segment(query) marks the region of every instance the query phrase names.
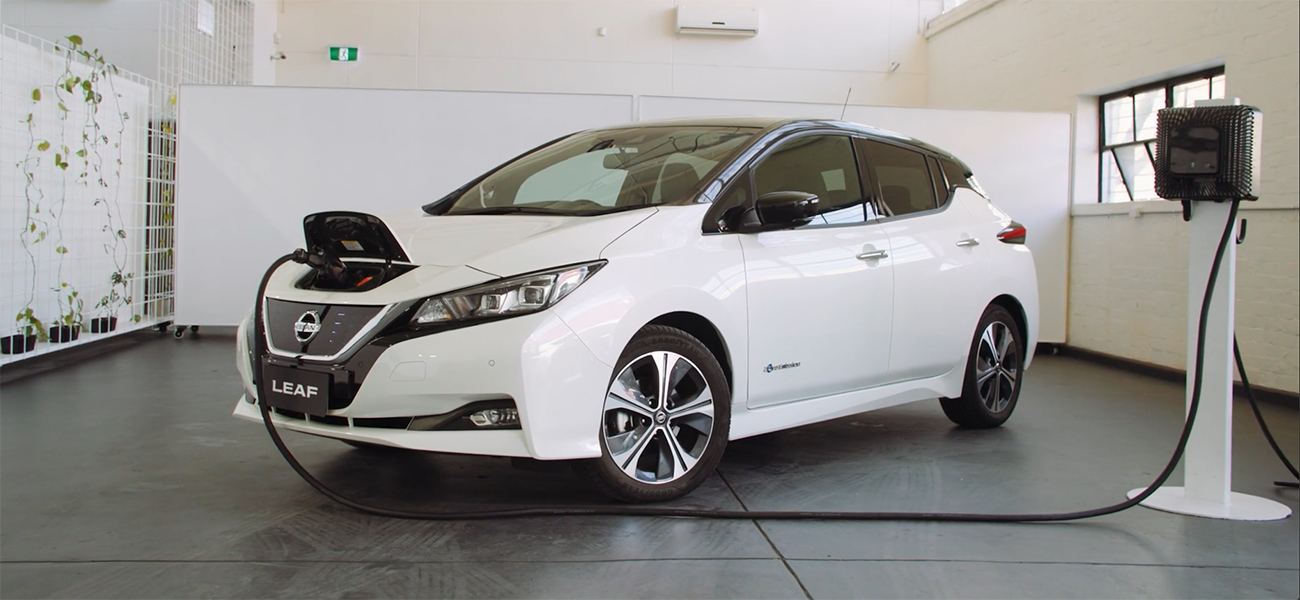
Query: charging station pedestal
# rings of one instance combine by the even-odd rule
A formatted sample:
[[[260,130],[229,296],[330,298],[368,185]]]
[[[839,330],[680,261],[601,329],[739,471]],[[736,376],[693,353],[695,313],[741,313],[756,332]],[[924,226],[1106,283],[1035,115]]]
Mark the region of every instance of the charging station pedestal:
[[[1271,500],[1231,491],[1233,366],[1232,360],[1235,296],[1235,271],[1237,223],[1223,255],[1208,314],[1206,329],[1200,405],[1184,456],[1184,487],[1163,486],[1140,504],[1148,507],[1174,513],[1230,520],[1260,521],[1285,519],[1292,513],[1287,506]],[[1231,206],[1230,202],[1194,202],[1190,224],[1187,380],[1187,401],[1190,408],[1195,362],[1198,320],[1205,287]],[[1128,497],[1133,498],[1147,489],[1139,488],[1129,492]]]

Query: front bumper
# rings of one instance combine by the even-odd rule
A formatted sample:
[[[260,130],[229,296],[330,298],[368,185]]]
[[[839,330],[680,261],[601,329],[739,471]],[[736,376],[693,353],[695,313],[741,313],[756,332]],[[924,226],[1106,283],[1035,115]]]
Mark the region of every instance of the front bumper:
[[[533,457],[529,450],[522,430],[446,431],[415,431],[357,426],[349,419],[347,425],[335,425],[272,413],[272,422],[279,428],[343,440],[425,451],[519,457]],[[260,408],[245,395],[240,400],[233,413],[235,417],[262,423]]]
[[[373,360],[357,383],[349,405],[329,410],[324,418],[305,418],[273,413],[275,425],[291,430],[340,439],[428,451],[538,458],[545,460],[593,458],[600,456],[599,433],[601,408],[612,367],[598,360],[562,319],[548,311],[407,339],[384,347],[371,339],[344,364],[303,363],[303,368],[336,372],[357,366],[359,360]],[[520,413],[520,430],[418,431],[392,427],[392,420],[450,413],[476,402],[512,400]],[[235,407],[234,416],[261,422],[252,376],[254,371],[246,335],[241,331],[237,356],[246,392]]]

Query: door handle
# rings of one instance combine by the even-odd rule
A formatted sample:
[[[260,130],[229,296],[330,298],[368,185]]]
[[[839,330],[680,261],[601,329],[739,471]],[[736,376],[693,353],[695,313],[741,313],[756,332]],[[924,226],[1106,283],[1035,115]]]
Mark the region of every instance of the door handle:
[[[974,238],[968,238],[961,240],[957,241],[956,244],[959,247],[972,247],[980,245],[978,239]]]
[[[861,260],[878,260],[888,257],[888,253],[883,250],[875,250],[858,254],[857,258]]]

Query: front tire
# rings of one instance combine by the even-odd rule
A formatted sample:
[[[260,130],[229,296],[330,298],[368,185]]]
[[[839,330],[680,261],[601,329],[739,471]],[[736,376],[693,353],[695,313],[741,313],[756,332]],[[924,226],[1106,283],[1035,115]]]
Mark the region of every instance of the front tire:
[[[941,405],[946,416],[957,425],[973,428],[991,428],[999,426],[1007,420],[1015,408],[1020,391],[1025,346],[1020,329],[1012,315],[1003,307],[991,304],[982,316],[972,342],[961,396],[957,398],[941,398]]]
[[[678,498],[697,488],[716,468],[727,443],[730,421],[730,392],[724,372],[714,355],[696,338],[676,328],[652,325],[637,333],[618,360],[603,405],[600,432],[602,457],[575,464],[577,470],[607,495],[626,502],[660,502]]]

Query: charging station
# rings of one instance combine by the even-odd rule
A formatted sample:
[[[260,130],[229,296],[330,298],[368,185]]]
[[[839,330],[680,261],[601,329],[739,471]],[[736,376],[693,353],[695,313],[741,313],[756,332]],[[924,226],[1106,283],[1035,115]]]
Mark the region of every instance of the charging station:
[[[1162,486],[1140,503],[1144,506],[1173,513],[1232,520],[1258,521],[1286,519],[1292,512],[1287,506],[1271,500],[1232,491],[1232,444],[1233,352],[1236,270],[1236,248],[1244,231],[1240,224],[1232,222],[1229,243],[1221,244],[1226,222],[1236,216],[1235,203],[1258,198],[1260,111],[1235,101],[1199,101],[1194,108],[1164,109],[1158,115],[1155,169],[1157,193],[1164,198],[1184,202],[1184,218],[1189,220],[1187,396],[1189,411],[1193,403],[1195,385],[1200,384],[1200,403],[1196,427],[1192,430],[1184,456],[1184,486]],[[1217,279],[1207,295],[1205,286],[1220,252]],[[1210,299],[1203,331],[1198,319],[1205,298]],[[1198,331],[1203,337],[1202,357],[1197,355]],[[1148,489],[1139,487],[1127,493],[1132,499]]]

